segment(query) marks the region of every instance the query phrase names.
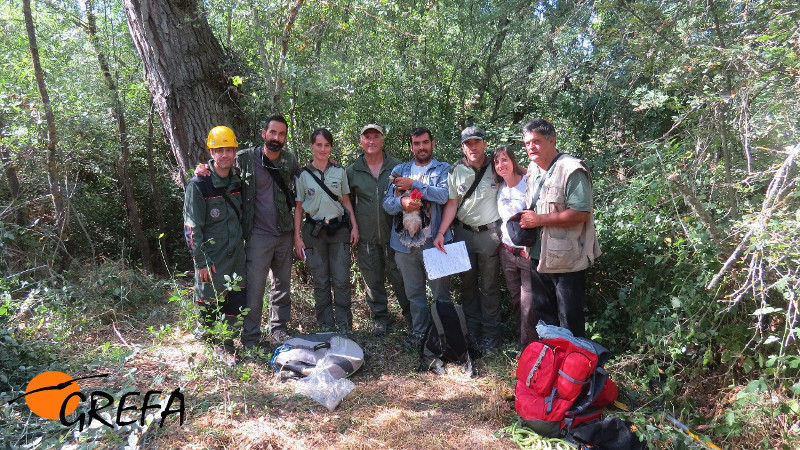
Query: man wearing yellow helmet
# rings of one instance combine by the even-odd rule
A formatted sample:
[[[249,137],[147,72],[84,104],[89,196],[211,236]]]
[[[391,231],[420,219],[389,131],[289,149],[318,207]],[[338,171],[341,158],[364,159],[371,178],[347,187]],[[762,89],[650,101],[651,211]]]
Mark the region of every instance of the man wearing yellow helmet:
[[[269,342],[263,341],[261,328],[265,293],[269,285],[269,338],[272,343],[281,344],[290,337],[287,328],[291,313],[290,282],[291,278],[293,235],[294,226],[293,219],[295,176],[299,173],[300,167],[293,153],[284,148],[287,140],[288,124],[283,115],[276,114],[267,118],[261,131],[263,144],[240,150],[235,157],[242,182],[242,226],[244,234],[248,285],[247,304],[248,313],[243,320],[241,340],[244,348],[259,350],[269,346]],[[208,174],[208,165],[202,164],[195,169],[197,174]]]
[[[200,309],[200,325],[206,332],[215,329],[214,322],[223,317],[230,331],[245,304],[245,252],[241,222],[242,206],[242,184],[238,172],[233,167],[239,144],[232,129],[219,125],[209,132],[207,145],[212,158],[208,163],[210,174],[204,175],[196,174],[187,185],[184,204],[184,233],[195,265],[195,296]],[[212,343],[223,345],[215,350],[229,364],[236,363],[233,354],[235,349],[231,334],[226,334],[224,338],[212,337]]]

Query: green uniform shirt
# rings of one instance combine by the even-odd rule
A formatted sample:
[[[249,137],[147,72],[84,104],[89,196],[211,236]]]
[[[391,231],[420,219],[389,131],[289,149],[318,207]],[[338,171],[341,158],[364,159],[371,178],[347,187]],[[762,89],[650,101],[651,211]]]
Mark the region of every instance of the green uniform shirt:
[[[376,179],[366,163],[364,155],[359,156],[347,169],[347,177],[352,194],[351,199],[357,223],[359,227],[359,241],[380,244],[389,243],[392,218],[382,207],[383,198],[389,184],[388,180],[392,169],[402,162],[384,151],[384,157],[378,178]]]
[[[340,202],[342,195],[350,193],[345,168],[329,163],[323,174],[310,164],[305,167],[311,170],[322,181],[334,195],[338,197],[339,201],[333,200],[306,170],[301,170],[296,182],[297,194],[296,201],[302,202],[302,209],[315,220],[334,219],[344,215],[344,208]]]
[[[462,205],[458,210],[456,214],[457,219],[466,225],[476,227],[497,221],[500,217],[497,208],[497,196],[498,186],[494,178],[491,168],[487,168],[481,180],[473,193]],[[463,197],[469,189],[479,171],[469,165],[464,157],[452,166],[448,178],[449,199],[457,199],[460,203]],[[491,164],[491,159],[487,155],[482,167]]]
[[[184,205],[184,228],[185,238],[195,264],[195,295],[203,301],[212,301],[225,291],[225,276],[237,275],[244,278],[246,274],[245,269],[245,253],[242,229],[239,218],[242,206],[241,181],[238,175],[232,171],[229,177],[225,179],[219,177],[214,170],[213,160],[208,162],[212,174],[207,177],[194,176],[186,186]],[[198,270],[207,268],[214,265],[217,273],[212,274],[212,282],[200,282]],[[239,285],[244,287],[244,279]]]

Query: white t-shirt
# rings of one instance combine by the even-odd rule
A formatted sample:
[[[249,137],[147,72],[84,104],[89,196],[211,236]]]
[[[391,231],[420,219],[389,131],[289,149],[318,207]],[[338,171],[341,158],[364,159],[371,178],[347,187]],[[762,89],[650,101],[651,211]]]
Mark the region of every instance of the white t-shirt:
[[[513,187],[508,187],[504,181],[498,190],[497,201],[498,212],[502,220],[502,242],[509,246],[519,248],[524,248],[513,244],[508,235],[507,224],[508,219],[515,214],[521,211],[527,207],[525,197],[526,193],[527,179],[527,174],[523,176],[517,185]]]
[[[430,166],[430,164],[423,166],[419,166],[415,163],[411,165],[410,173],[408,177],[415,181],[419,181],[422,180],[425,174]]]

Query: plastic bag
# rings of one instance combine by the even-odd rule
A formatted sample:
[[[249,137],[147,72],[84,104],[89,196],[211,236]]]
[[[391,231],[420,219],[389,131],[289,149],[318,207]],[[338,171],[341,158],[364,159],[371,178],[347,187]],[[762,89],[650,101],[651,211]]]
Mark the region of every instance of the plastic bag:
[[[327,370],[318,366],[309,375],[296,381],[295,393],[310,397],[332,411],[336,409],[344,397],[354,389],[354,383],[346,378],[337,379]]]

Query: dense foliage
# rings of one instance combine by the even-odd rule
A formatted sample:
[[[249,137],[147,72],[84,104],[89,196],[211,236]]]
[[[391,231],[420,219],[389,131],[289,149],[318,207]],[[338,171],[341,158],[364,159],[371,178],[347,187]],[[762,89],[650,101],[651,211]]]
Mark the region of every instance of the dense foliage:
[[[474,123],[487,129],[490,146],[511,144],[524,159],[519,135],[524,121],[545,116],[556,124],[560,149],[585,159],[592,168],[602,256],[591,270],[589,325],[591,335],[634,364],[624,366],[632,385],[645,386],[650,378],[663,381],[669,398],[682,401],[688,411],[700,403],[713,405],[704,419],[713,434],[768,448],[798,438],[799,363],[797,338],[800,327],[800,195],[797,164],[800,148],[800,13],[795,2],[778,0],[628,1],[323,0],[314,2],[206,0],[203,14],[227,53],[226,71],[243,96],[238,101],[249,124],[239,133],[241,142],[259,142],[260,119],[278,110],[290,117],[290,149],[308,158],[307,136],[314,127],[327,126],[335,133],[335,155],[346,163],[359,153],[357,130],[368,121],[386,125],[388,149],[402,159],[407,157],[406,133],[415,125],[433,129],[438,157],[452,162],[459,157],[458,130]],[[142,221],[159,267],[190,268],[180,235],[181,183],[156,115],[154,142],[148,140],[148,124],[153,118],[147,85],[119,2],[95,1],[100,49],[92,46],[86,32],[86,3],[54,0],[32,4],[40,52],[57,124],[59,161],[71,218],[64,234],[53,231],[43,148],[47,139],[40,96],[35,86],[24,24],[17,2],[0,1],[0,147],[5,175],[0,183],[0,293],[0,328],[13,329],[22,301],[44,286],[59,289],[57,241],[63,240],[77,267],[117,258],[141,264],[140,254],[130,234],[117,167],[121,142],[96,52],[105,52],[127,119],[131,150],[130,179],[142,212]],[[26,356],[16,348],[0,361],[3,371]],[[149,170],[158,174],[154,185],[147,180]],[[165,229],[161,230],[157,213],[164,214]],[[162,210],[150,207],[158,196]]]

